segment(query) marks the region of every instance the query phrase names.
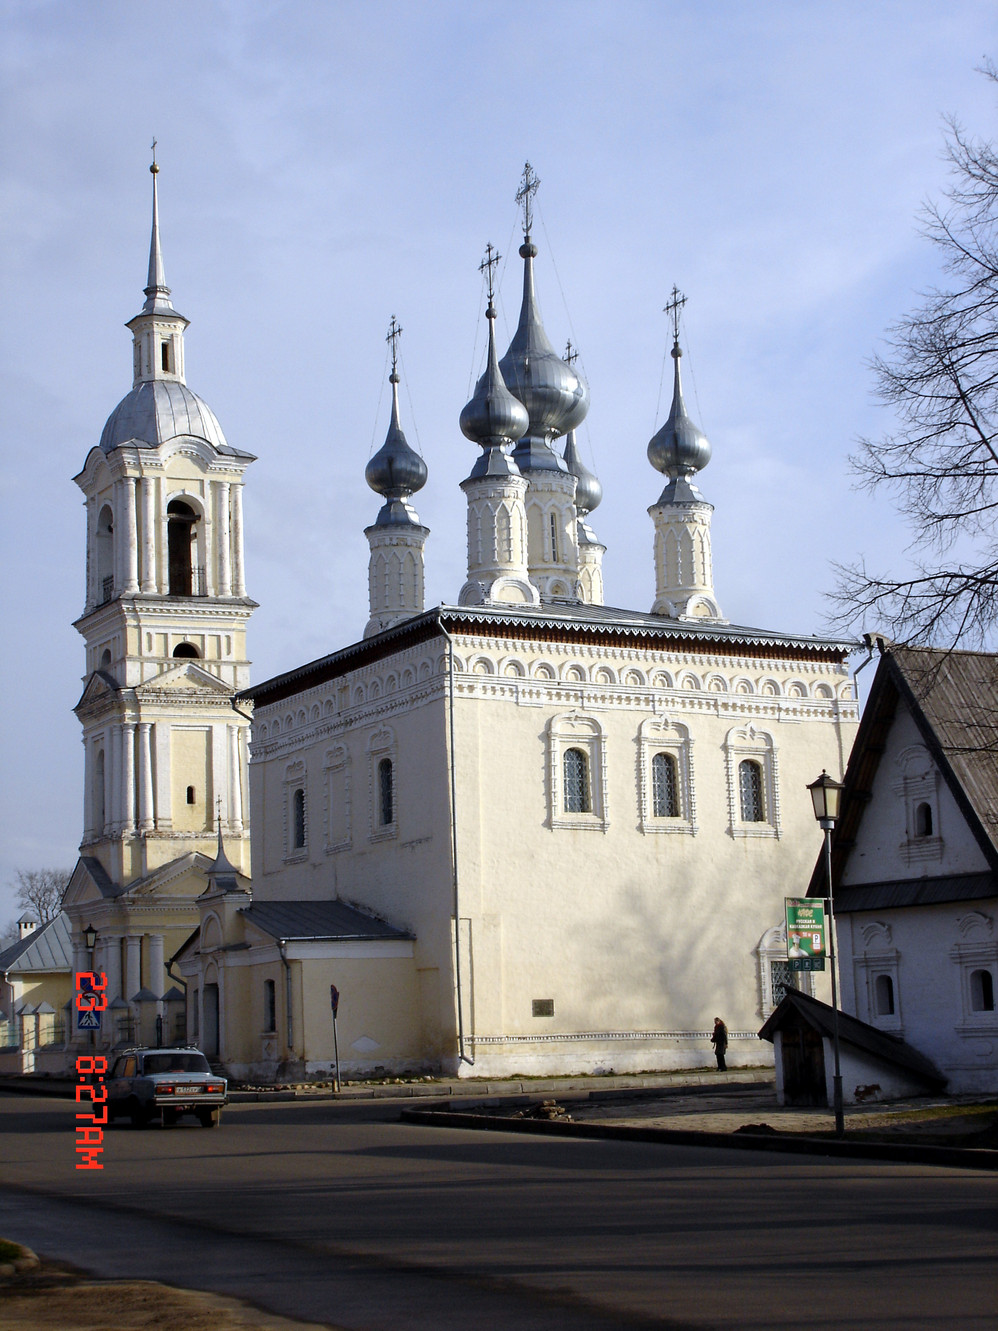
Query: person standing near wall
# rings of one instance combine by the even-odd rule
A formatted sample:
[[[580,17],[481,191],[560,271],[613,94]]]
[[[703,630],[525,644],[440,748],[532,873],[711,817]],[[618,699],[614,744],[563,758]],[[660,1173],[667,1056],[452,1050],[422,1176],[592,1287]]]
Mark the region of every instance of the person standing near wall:
[[[714,1018],[714,1027],[710,1038],[714,1049],[718,1070],[722,1071],[726,1070],[725,1055],[728,1041],[727,1028],[720,1016]]]

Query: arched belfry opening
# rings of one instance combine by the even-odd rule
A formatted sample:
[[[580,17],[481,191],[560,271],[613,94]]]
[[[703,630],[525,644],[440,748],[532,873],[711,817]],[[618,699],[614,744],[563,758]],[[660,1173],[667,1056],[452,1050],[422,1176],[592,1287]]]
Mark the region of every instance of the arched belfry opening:
[[[181,658],[198,659],[200,654],[196,646],[187,642],[181,642],[175,647],[172,654],[174,658]]]
[[[181,500],[173,500],[167,506],[168,522],[169,595],[189,596],[201,593],[199,573],[195,560],[196,526],[198,516],[190,505]]]
[[[98,517],[96,535],[97,597],[98,603],[102,604],[112,599],[113,593],[113,522],[112,509],[104,504]]]

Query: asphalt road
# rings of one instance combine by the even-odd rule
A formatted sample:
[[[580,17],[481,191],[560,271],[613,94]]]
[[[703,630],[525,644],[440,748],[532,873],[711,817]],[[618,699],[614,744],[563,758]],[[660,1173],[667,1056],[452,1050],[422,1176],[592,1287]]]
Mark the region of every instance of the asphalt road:
[[[220,1130],[113,1127],[106,1137],[102,1171],[75,1171],[73,1103],[3,1095],[0,1099],[0,1233],[108,1276],[140,1276],[242,1297],[281,1314],[345,1328],[516,1328],[523,1331],[608,1327],[768,1328],[986,1328],[993,1331],[998,1315],[996,1218],[998,1178],[976,1171],[621,1142],[564,1140],[418,1127],[396,1123],[399,1104],[286,1103],[231,1105]]]

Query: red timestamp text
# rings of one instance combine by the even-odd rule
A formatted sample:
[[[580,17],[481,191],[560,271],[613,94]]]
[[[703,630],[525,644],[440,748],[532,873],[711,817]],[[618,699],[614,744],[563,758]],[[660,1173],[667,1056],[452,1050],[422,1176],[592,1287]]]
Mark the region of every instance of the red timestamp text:
[[[85,1105],[89,1102],[90,1112],[76,1112],[76,1151],[80,1158],[75,1169],[102,1169],[103,1165],[99,1158],[103,1151],[103,1128],[108,1123],[107,1100],[107,1089],[104,1083],[104,1074],[107,1069],[107,1058],[97,1055],[82,1055],[76,1059],[76,1070],[80,1083],[76,1089],[76,1103]]]

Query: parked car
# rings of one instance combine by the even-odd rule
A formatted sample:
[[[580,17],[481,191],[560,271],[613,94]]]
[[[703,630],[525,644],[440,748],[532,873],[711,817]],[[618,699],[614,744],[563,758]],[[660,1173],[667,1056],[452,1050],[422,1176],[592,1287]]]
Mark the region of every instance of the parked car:
[[[212,1071],[204,1053],[193,1047],[177,1048],[132,1048],[119,1053],[107,1080],[108,1100],[108,1119],[127,1116],[134,1127],[142,1128],[159,1116],[164,1127],[173,1127],[182,1114],[196,1115],[202,1127],[217,1127],[220,1121],[222,1108],[227,1102],[227,1080]]]

